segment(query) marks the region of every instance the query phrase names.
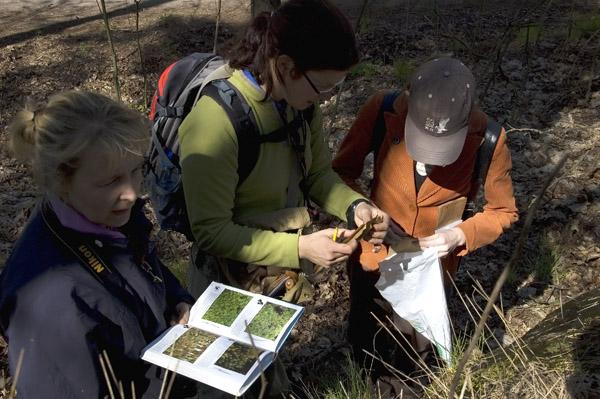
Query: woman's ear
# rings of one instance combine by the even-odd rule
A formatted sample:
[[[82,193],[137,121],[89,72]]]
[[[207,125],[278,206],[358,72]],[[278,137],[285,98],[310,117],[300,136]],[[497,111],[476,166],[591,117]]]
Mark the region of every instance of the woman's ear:
[[[297,79],[297,73],[295,67],[295,63],[290,56],[283,54],[285,55],[279,55],[276,60],[276,65],[277,69],[281,76],[284,80],[286,76],[290,76]]]

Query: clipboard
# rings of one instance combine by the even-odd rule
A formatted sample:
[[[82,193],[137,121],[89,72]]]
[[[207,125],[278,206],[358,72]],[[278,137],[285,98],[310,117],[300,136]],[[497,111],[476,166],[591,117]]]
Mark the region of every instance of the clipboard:
[[[437,220],[436,229],[445,226],[449,225],[462,219],[462,217],[467,201],[467,197],[462,196],[447,202],[437,207]]]

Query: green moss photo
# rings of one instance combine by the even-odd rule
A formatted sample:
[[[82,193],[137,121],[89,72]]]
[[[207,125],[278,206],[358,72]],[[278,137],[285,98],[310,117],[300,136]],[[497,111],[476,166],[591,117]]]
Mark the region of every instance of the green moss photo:
[[[218,360],[215,364],[220,367],[228,369],[246,375],[252,366],[257,360],[262,351],[258,349],[235,342],[232,344]]]
[[[171,345],[166,349],[163,353],[181,360],[187,361],[193,364],[205,350],[209,346],[214,342],[217,336],[195,328],[191,328],[183,334]]]
[[[232,290],[224,290],[213,303],[203,317],[203,319],[217,323],[226,326],[230,326],[244,308],[250,301],[252,297],[243,294]]]
[[[247,332],[257,336],[272,340],[276,339],[286,324],[294,314],[294,310],[286,307],[270,303],[266,303],[262,308],[246,329]]]

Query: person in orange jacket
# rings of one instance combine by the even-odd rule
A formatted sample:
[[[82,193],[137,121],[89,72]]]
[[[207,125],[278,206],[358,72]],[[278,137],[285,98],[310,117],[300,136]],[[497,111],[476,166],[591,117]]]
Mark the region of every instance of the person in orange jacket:
[[[433,59],[419,67],[412,76],[406,90],[394,100],[392,111],[384,113],[385,131],[374,161],[374,171],[370,199],[391,217],[387,239],[390,243],[407,236],[422,249],[436,247],[448,282],[456,272],[461,257],[494,241],[518,219],[511,178],[511,155],[506,143],[506,132],[502,129],[491,160],[484,187],[485,204],[482,210],[446,231],[435,233],[444,214],[450,209],[460,221],[465,200],[472,192],[475,161],[486,131],[487,117],[475,104],[475,80],[470,70],[461,62],[451,57]],[[430,343],[396,315],[374,286],[379,278],[378,263],[388,255],[388,248],[385,244],[379,251],[374,251],[370,243],[364,241],[347,264],[351,283],[351,306],[349,320],[349,337],[358,360],[365,360],[364,349],[400,370],[409,373],[415,369],[415,356],[408,356],[406,352],[417,352],[422,359],[432,352]],[[349,186],[359,188],[356,179],[362,174],[365,157],[373,150],[374,130],[378,114],[386,93],[378,91],[361,109],[356,120],[341,145],[333,164],[334,169]],[[413,347],[405,352],[389,334],[384,331],[371,313],[382,321],[392,320],[395,328],[403,333]],[[395,384],[386,367],[374,360],[372,377],[393,391]]]

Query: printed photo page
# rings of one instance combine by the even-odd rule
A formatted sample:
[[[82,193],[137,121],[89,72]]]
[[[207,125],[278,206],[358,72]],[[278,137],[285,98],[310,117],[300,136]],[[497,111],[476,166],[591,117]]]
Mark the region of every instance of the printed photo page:
[[[241,395],[260,375],[272,361],[303,312],[303,307],[218,283],[213,282],[201,296],[191,310],[189,324],[173,326],[153,342],[143,351],[142,359],[162,367],[212,386],[234,395]]]

